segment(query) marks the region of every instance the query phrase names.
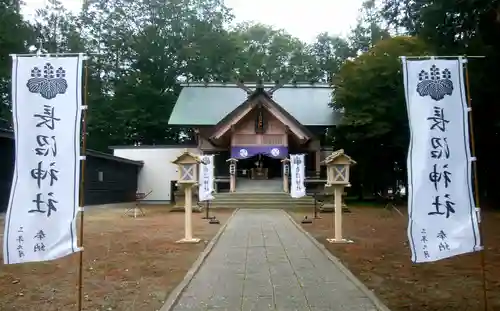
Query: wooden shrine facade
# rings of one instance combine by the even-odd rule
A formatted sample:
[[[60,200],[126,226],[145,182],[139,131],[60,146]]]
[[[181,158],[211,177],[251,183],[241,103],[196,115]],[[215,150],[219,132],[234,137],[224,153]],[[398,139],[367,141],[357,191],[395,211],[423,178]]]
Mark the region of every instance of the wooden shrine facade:
[[[306,154],[306,177],[319,179],[326,172],[321,164],[324,146],[322,144],[328,127],[334,126],[340,122],[339,114],[329,107],[332,91],[329,85],[319,83],[315,84],[305,83],[283,84],[239,83],[185,83],[169,119],[169,125],[192,128],[196,134],[198,149],[205,154],[215,154],[215,178],[243,177],[238,175],[241,170],[244,176],[254,179],[272,179],[285,176],[286,160],[290,154]],[[239,166],[235,173],[235,166]]]

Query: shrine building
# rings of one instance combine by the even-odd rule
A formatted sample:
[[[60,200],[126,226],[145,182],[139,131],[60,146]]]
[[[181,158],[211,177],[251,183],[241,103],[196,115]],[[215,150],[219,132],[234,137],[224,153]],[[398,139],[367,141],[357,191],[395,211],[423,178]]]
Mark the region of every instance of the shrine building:
[[[341,117],[328,105],[331,101],[332,88],[327,84],[298,83],[281,85],[277,84],[211,83],[185,83],[169,119],[169,125],[193,129],[196,135],[197,149],[204,154],[215,154],[215,173],[216,183],[225,183],[230,174],[228,159],[235,164],[236,191],[240,190],[242,185],[251,185],[263,180],[275,180],[278,185],[283,179],[283,160],[290,154],[306,154],[306,179],[324,179],[324,169],[320,164],[329,149],[323,144],[327,129],[339,123]],[[218,189],[225,185],[217,185]]]

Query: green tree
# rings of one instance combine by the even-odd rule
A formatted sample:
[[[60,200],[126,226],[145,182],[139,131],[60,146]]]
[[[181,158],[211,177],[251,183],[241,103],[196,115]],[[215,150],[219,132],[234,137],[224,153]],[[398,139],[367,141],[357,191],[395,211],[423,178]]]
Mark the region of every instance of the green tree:
[[[36,42],[33,42],[36,48],[41,48],[40,52],[47,53],[77,53],[84,52],[85,48],[83,40],[80,34],[81,28],[76,17],[63,6],[60,0],[49,0],[46,7],[37,10],[33,27],[36,37]]]
[[[9,54],[19,54],[28,52],[29,43],[34,36],[30,27],[22,18],[20,11],[21,1],[5,0],[0,0],[0,117],[9,120],[11,119],[10,83],[12,63]]]
[[[381,18],[376,6],[375,0],[367,0],[363,2],[362,6],[356,27],[352,31],[349,37],[349,41],[352,49],[359,53],[367,51],[369,49],[379,41],[390,37],[388,30],[382,27]]]
[[[470,92],[473,98],[473,112],[479,173],[482,194],[487,193],[495,201],[500,200],[500,196],[496,190],[500,184],[494,172],[500,168],[495,151],[491,151],[491,142],[499,139],[500,125],[500,106],[495,104],[498,100],[498,74],[500,68],[500,3],[496,0],[467,0],[463,1],[443,0],[423,0],[419,1],[403,0],[384,0],[383,6],[380,13],[391,28],[405,31],[409,34],[416,35],[434,47],[439,55],[476,55],[485,56],[485,59],[469,59],[469,67],[471,86]]]
[[[304,81],[317,81],[321,74],[315,58],[311,53],[310,47],[291,35],[282,30],[278,30],[266,25],[250,23],[244,23],[237,26],[232,35],[236,38],[237,50],[237,57],[234,63],[234,71],[243,81],[254,81],[258,80],[269,81],[275,81],[280,80],[286,82],[291,80]]]
[[[190,132],[186,129],[173,129],[168,124],[168,120],[179,92],[177,77],[182,76],[191,80],[217,80],[230,77],[229,70],[233,65],[224,60],[224,55],[231,55],[231,42],[222,26],[232,18],[220,0],[201,1],[187,0],[166,2],[159,0],[142,1],[120,0],[107,1],[96,0],[87,2],[82,17],[89,50],[100,54],[95,67],[95,81],[100,81],[98,86],[105,95],[104,99],[97,91],[94,95],[101,103],[90,110],[89,126],[91,147],[101,149],[113,144],[156,144],[180,141],[180,133]]]
[[[338,36],[332,36],[327,33],[320,33],[317,37],[311,48],[313,54],[316,59],[320,71],[321,79],[326,82],[331,82],[334,75],[338,73],[341,67],[345,62],[347,60],[355,56],[355,50],[351,48],[348,41]]]
[[[332,105],[334,109],[344,111],[342,124],[334,133],[334,144],[342,147],[357,160],[359,164],[355,170],[354,180],[358,185],[363,183],[365,190],[373,191],[383,189],[405,179],[405,167],[409,138],[409,132],[405,100],[400,56],[423,55],[429,53],[429,47],[419,39],[412,37],[396,37],[380,41],[366,53],[342,66],[338,75],[334,76],[334,95]]]

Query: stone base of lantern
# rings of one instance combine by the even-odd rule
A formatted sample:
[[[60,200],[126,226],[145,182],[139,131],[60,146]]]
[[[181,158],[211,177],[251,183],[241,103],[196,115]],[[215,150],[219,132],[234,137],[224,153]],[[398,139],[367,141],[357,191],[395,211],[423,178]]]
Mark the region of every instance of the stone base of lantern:
[[[186,238],[176,241],[176,243],[183,244],[196,244],[200,242],[201,240],[199,238],[185,239]]]
[[[320,208],[319,207],[321,213],[332,213],[334,212],[334,208],[335,208],[334,204],[328,203],[323,204]]]
[[[335,211],[335,204],[331,203],[326,203],[319,208],[321,213],[334,213]],[[345,213],[351,213],[350,209],[346,206],[348,205],[343,204],[342,207],[342,212]]]
[[[334,238],[329,238],[325,239],[330,243],[335,244],[347,244],[354,243],[354,241],[347,239],[343,239],[337,240]]]
[[[178,203],[169,211],[174,212],[184,212],[185,210],[184,202],[183,201]],[[203,207],[197,206],[198,205],[193,205],[192,208],[192,212],[195,213],[200,213],[203,211]]]
[[[183,189],[182,191],[176,191],[174,194],[175,202],[175,206],[170,210],[173,212],[184,212],[185,208],[185,197]],[[198,195],[193,193],[192,198],[192,203],[193,201],[192,208],[192,212],[195,213],[200,213],[204,210],[202,206],[198,206],[196,203],[198,200]]]

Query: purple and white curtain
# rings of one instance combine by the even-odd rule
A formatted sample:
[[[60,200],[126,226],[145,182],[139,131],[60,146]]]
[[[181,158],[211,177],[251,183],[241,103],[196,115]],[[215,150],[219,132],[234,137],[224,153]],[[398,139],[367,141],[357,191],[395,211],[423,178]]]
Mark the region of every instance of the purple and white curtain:
[[[257,155],[264,155],[272,158],[279,159],[285,159],[288,155],[288,148],[285,146],[275,146],[269,145],[271,146],[233,146],[231,149],[231,158],[240,159],[245,159],[250,158]]]

